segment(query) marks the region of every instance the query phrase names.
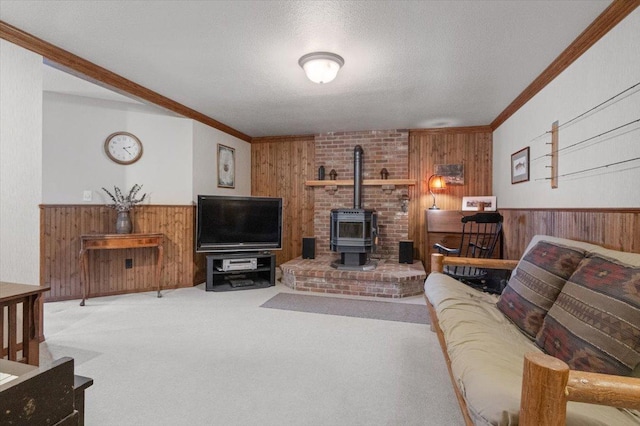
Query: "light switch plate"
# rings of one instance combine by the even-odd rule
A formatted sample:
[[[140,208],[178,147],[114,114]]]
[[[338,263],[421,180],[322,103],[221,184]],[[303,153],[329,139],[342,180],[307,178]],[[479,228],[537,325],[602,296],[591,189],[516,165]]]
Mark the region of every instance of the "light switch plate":
[[[83,201],[92,201],[92,191],[90,190],[84,190],[83,193]]]

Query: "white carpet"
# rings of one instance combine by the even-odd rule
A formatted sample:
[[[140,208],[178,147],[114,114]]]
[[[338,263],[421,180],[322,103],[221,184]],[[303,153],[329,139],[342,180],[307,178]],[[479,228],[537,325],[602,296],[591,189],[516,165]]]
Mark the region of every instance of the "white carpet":
[[[44,307],[46,341],[41,351],[43,361],[68,356],[75,358],[77,374],[94,378],[94,385],[86,391],[86,425],[455,425],[463,423],[435,335],[427,325],[259,308],[277,293],[291,291],[279,284],[266,289],[226,292],[205,292],[203,285],[185,289],[163,291],[164,297],[157,299],[154,292],[89,299],[85,307],[80,307],[77,301],[46,303]],[[424,303],[422,296],[393,303]]]

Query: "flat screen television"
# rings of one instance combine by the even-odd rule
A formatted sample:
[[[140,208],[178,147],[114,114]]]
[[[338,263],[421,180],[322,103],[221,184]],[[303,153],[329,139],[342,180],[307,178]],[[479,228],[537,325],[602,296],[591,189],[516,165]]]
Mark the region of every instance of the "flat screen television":
[[[198,195],[197,202],[196,227],[196,252],[222,252],[278,250],[282,248],[282,198],[203,195]]]

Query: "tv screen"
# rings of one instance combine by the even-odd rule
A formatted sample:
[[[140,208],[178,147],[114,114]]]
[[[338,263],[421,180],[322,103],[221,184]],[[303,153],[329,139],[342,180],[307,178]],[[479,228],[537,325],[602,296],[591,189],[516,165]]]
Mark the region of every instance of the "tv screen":
[[[197,202],[196,227],[196,252],[204,252],[256,251],[282,249],[282,198],[199,195]]]

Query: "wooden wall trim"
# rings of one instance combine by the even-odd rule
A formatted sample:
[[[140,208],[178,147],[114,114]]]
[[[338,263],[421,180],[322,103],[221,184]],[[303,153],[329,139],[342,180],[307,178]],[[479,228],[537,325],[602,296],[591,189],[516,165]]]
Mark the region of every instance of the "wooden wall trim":
[[[602,213],[640,213],[640,207],[620,208],[528,208],[525,207],[521,208],[499,208],[500,212],[507,211],[524,211],[535,212],[539,211],[548,212],[579,212]]]
[[[138,205],[133,209],[141,209],[155,207],[182,208],[187,207],[196,207],[195,203],[191,204],[144,204]],[[39,204],[39,208],[68,207],[103,207],[107,204],[92,204],[86,203],[88,204]]]
[[[251,139],[251,144],[260,143],[266,143],[279,142],[277,143],[286,142],[315,142],[315,135],[288,135],[286,136],[273,136],[255,137]]]
[[[156,105],[224,132],[247,142],[251,142],[251,137],[231,127],[134,82],[104,68],[8,24],[0,20],[0,38],[34,52],[55,63],[63,70],[88,77],[93,83],[100,83],[111,90],[122,91]]]
[[[490,133],[494,130],[489,126],[469,126],[465,127],[459,127],[437,128],[409,129],[410,135],[415,135],[440,134],[459,134],[466,133],[464,134],[473,133]]]
[[[608,32],[640,5],[640,0],[616,0],[600,14],[566,49],[510,104],[496,117],[490,125],[491,129],[495,130],[559,75]]]

